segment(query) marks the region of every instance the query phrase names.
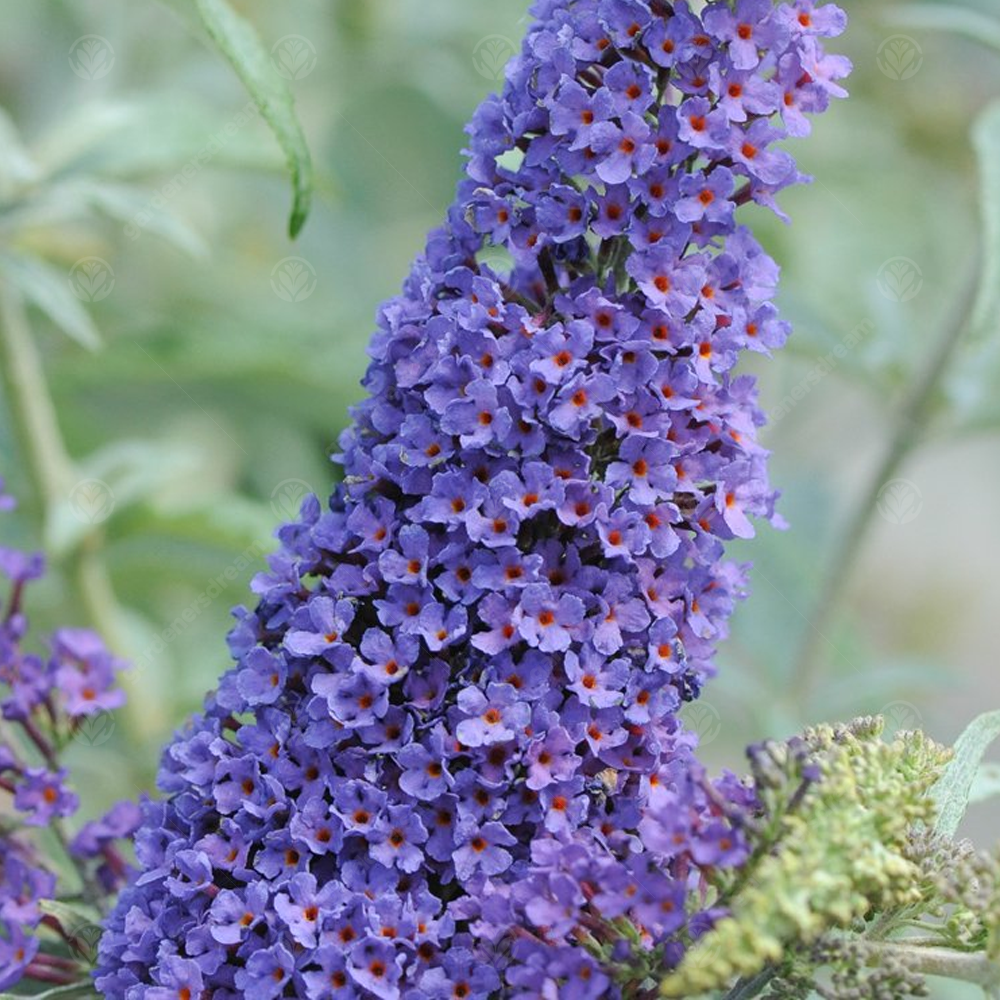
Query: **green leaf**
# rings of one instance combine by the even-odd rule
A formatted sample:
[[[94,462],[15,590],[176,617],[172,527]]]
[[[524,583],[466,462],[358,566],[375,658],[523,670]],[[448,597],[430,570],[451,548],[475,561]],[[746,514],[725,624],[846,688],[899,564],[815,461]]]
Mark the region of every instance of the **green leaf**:
[[[49,899],[40,899],[38,905],[42,911],[53,916],[62,923],[65,928],[70,929],[75,925],[84,924],[94,924],[100,922],[100,915],[94,907],[84,905],[67,903],[59,900]]]
[[[1000,735],[1000,710],[981,715],[975,719],[959,737],[954,746],[954,756],[932,792],[938,807],[938,819],[934,829],[937,834],[950,838],[954,836],[965,814],[969,803],[972,786],[986,750]]]
[[[53,554],[64,554],[71,551],[99,524],[108,518],[115,509],[122,509],[147,498],[153,499],[174,484],[200,472],[199,456],[195,448],[180,441],[166,439],[162,441],[130,440],[114,442],[93,453],[78,465],[79,480],[69,494],[52,505],[46,525],[46,546]]]
[[[202,258],[208,255],[208,249],[202,238],[175,214],[154,204],[156,199],[147,192],[132,186],[88,179],[69,183],[72,194],[82,202],[87,203],[111,218],[129,225],[138,215],[142,216],[142,229],[172,244],[192,257]]]
[[[34,181],[38,174],[38,170],[27,149],[22,143],[20,136],[12,120],[4,110],[0,107],[0,198],[5,197],[9,188]]]
[[[890,23],[908,27],[933,31],[948,30],[1000,50],[1000,20],[964,7],[932,3],[910,4],[904,8],[891,8],[884,18]]]
[[[101,338],[87,311],[71,289],[71,276],[39,260],[22,256],[0,256],[0,274],[20,291],[26,300],[46,314],[54,324],[83,347],[94,350],[101,346]],[[96,300],[99,295],[93,294],[90,299]],[[93,291],[95,286],[91,283],[88,287]]]
[[[70,937],[78,937],[83,934],[89,938],[88,932],[101,926],[101,915],[92,907],[84,905],[68,904],[58,900],[44,899],[39,901],[39,908],[46,914],[55,918]]]
[[[289,222],[289,233],[292,238],[297,236],[308,215],[312,192],[312,163],[307,143],[294,109],[294,99],[288,82],[278,73],[252,25],[232,9],[226,0],[194,0],[209,36],[236,71],[285,153],[293,184],[293,205]]]

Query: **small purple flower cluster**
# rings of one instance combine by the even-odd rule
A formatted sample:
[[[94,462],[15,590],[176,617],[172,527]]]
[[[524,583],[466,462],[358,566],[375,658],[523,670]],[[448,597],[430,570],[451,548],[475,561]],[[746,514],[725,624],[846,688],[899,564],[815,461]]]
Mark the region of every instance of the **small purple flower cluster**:
[[[70,842],[61,831],[61,821],[77,812],[79,800],[67,784],[67,770],[58,763],[60,746],[93,717],[123,704],[123,692],[115,687],[116,674],[125,666],[110,654],[96,635],[83,629],[60,629],[51,638],[49,656],[40,656],[23,648],[29,625],[23,610],[24,587],[45,572],[42,555],[0,547],[0,573],[12,584],[7,601],[0,606],[0,799],[9,801],[0,805],[0,990],[8,989],[25,977],[44,982],[63,983],[78,978],[76,961],[42,951],[35,932],[43,918],[40,901],[57,897],[56,866],[44,859],[31,834],[32,828],[55,828],[84,878],[92,878],[94,893],[113,894],[127,880],[128,870],[113,842],[132,835],[141,817],[137,805],[120,803],[105,818],[87,823]],[[57,918],[48,917],[49,926],[71,943],[72,928],[62,926]],[[0,512],[15,506],[0,481]]]
[[[165,752],[160,783],[169,799],[150,806],[136,846],[145,874],[124,895],[103,942],[100,986],[108,997],[487,998],[504,984],[514,997],[619,996],[623,983],[644,981],[644,954],[669,968],[716,914],[699,911],[697,887],[705,867],[738,864],[746,851],[737,816],[747,796],[735,781],[707,784],[676,711],[700,691],[745,574],[722,558],[725,541],[754,534],[750,517],[774,518],[752,378],[732,374],[740,353],[780,347],[788,332],[771,303],[778,270],[735,215],[749,201],[773,207],[776,191],[803,179],[776,140],[808,131],[805,112],[823,111],[850,66],[820,44],[845,26],[841,11],[809,0],[709,2],[699,16],[682,0],[540,0],[523,52],[509,67],[503,94],[482,104],[473,121],[467,173],[445,227],[432,234],[400,297],[383,306],[365,384],[370,393],[342,441],[345,480],[324,510],[313,497],[279,534],[284,547],[255,585],[257,610],[240,609],[230,645],[237,662],[201,715]],[[615,940],[623,921],[635,930],[632,942]]]

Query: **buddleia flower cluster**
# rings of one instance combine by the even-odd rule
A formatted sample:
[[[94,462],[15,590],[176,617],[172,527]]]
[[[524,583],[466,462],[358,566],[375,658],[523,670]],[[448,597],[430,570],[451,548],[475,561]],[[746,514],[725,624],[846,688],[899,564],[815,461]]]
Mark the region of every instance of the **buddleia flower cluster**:
[[[690,5],[681,0],[540,0],[521,54],[509,65],[502,94],[483,103],[471,123],[467,170],[444,226],[432,233],[401,294],[381,308],[362,402],[342,440],[343,481],[326,504],[308,498],[297,521],[280,529],[281,550],[253,585],[257,607],[239,610],[230,644],[235,663],[201,713],[164,752],[159,783],[165,799],[148,805],[136,846],[143,874],[123,895],[102,944],[99,986],[108,998],[437,997],[640,996],[652,968],[671,968],[720,915],[697,890],[707,873],[741,864],[748,852],[741,817],[754,795],[733,778],[708,782],[677,710],[700,693],[746,573],[723,557],[727,541],[753,536],[752,518],[775,519],[753,379],[733,374],[742,353],[777,349],[789,333],[771,302],[779,271],[736,215],[749,201],[774,208],[778,191],[803,179],[778,140],[808,133],[807,113],[825,110],[849,64],[822,48],[846,21],[836,6],[751,0]]]
[[[119,889],[130,873],[116,842],[133,834],[140,818],[137,805],[121,803],[106,816],[85,824],[71,837],[63,822],[77,813],[80,801],[70,786],[68,770],[60,763],[60,753],[73,736],[125,700],[115,681],[123,666],[90,630],[61,628],[49,638],[47,651],[35,650],[29,639],[25,602],[26,587],[44,573],[43,556],[0,546],[0,575],[8,584],[0,604],[0,990],[7,990],[25,978],[42,983],[68,984],[81,980],[93,942],[85,936],[95,928],[64,917],[69,911],[46,911],[45,903],[71,893],[81,896],[92,907],[97,907]],[[76,884],[56,877],[69,861],[77,869]],[[63,858],[53,857],[41,835],[50,830]],[[14,509],[13,497],[6,495],[0,478],[0,513]],[[47,937],[43,941],[39,931],[44,922]]]

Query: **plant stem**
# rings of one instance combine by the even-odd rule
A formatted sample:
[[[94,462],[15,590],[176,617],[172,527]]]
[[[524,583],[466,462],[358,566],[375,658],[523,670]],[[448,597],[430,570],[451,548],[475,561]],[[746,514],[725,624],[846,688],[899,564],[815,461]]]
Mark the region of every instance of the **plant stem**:
[[[893,432],[864,489],[859,493],[855,507],[849,517],[822,585],[795,662],[792,689],[796,700],[800,705],[809,694],[819,663],[822,643],[842,597],[844,588],[863,549],[870,526],[875,499],[883,485],[893,479],[920,441],[933,410],[936,392],[968,327],[975,299],[975,286],[978,281],[978,269],[973,268],[972,287],[965,292],[955,322],[948,327],[926,360],[904,396],[894,423]]]
[[[942,977],[978,985],[987,991],[994,991],[1000,988],[1000,965],[991,961],[982,953],[961,952],[943,947],[916,946],[900,942],[888,942],[871,948],[868,964],[873,967],[887,958],[895,958],[901,961],[911,970],[920,974]]]
[[[31,467],[39,495],[47,512],[53,499],[64,496],[72,484],[72,466],[60,434],[54,406],[47,387],[41,361],[31,336],[22,302],[15,290],[7,285],[0,296],[0,369],[11,414],[17,428],[23,453]]]

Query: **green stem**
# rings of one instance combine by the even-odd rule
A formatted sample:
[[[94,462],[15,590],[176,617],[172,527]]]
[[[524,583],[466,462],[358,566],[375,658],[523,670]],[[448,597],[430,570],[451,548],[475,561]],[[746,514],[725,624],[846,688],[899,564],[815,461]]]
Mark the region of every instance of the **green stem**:
[[[65,496],[73,482],[72,467],[59,430],[55,409],[46,382],[40,358],[31,335],[22,301],[14,289],[7,285],[0,296],[0,355],[4,389],[22,450],[31,468],[38,492],[47,514],[56,499]]]
[[[890,942],[872,948],[868,960],[870,966],[880,965],[887,958],[900,960],[911,970],[920,974],[947,978],[977,985],[989,992],[1000,989],[1000,965],[991,961],[982,953],[965,953],[942,947],[913,946],[905,943]]]
[[[975,286],[978,280],[978,269],[974,268],[972,286],[964,295],[956,321],[947,328],[908,389],[901,403],[891,436],[865,488],[860,492],[854,509],[848,519],[821,588],[800,647],[793,676],[793,694],[800,705],[809,694],[819,663],[822,645],[858,558],[862,551],[871,525],[875,498],[884,484],[893,479],[920,441],[931,416],[937,390],[969,325],[975,298]]]

